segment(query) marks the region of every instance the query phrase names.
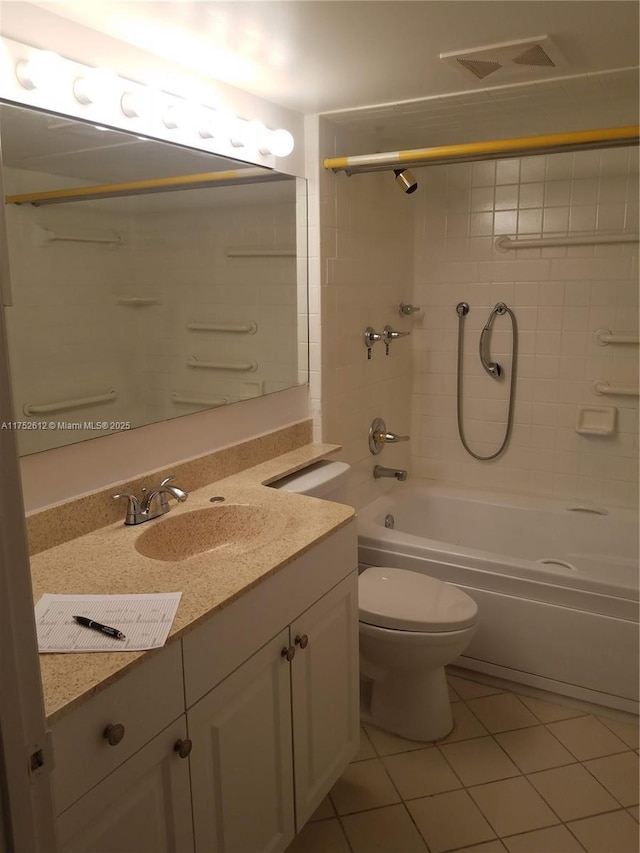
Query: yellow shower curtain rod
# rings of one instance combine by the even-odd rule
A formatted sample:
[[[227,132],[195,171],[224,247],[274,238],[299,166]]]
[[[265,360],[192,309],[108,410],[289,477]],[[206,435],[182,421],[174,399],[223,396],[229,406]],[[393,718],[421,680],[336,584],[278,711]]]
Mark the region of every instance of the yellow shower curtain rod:
[[[488,141],[365,155],[329,158],[323,160],[324,169],[351,174],[380,171],[399,167],[436,165],[496,158],[503,158],[579,150],[587,148],[603,148],[637,144],[640,140],[640,127],[636,125],[611,128]]]
[[[239,183],[257,183],[267,181],[285,180],[289,177],[263,168],[248,168],[246,169],[195,174],[100,185],[89,186],[5,196],[5,203],[18,205],[29,203],[35,206],[103,198],[120,197],[152,193],[235,185]]]

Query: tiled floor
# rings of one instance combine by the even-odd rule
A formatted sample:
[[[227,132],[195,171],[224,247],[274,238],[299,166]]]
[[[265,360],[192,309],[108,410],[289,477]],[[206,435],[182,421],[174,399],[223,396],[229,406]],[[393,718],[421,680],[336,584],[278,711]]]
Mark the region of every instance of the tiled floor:
[[[639,853],[638,726],[532,698],[449,675],[455,724],[452,734],[434,744],[408,741],[369,726],[363,727],[360,752],[286,853],[442,853],[462,850],[473,853]]]

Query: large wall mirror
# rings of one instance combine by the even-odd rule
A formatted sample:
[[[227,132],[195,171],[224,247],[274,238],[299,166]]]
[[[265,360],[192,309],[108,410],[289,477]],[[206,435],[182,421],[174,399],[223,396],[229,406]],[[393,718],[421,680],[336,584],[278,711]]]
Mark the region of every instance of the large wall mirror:
[[[11,283],[4,297],[19,448],[24,455],[293,387],[308,380],[305,180],[197,151],[7,104],[0,106],[0,121]]]

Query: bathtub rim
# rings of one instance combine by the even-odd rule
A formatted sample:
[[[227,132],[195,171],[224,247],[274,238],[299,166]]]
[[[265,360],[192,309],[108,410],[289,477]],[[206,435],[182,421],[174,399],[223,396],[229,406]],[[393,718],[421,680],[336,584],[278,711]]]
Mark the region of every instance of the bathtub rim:
[[[407,557],[441,563],[452,569],[476,573],[482,576],[494,591],[507,591],[500,586],[499,578],[504,578],[506,586],[513,588],[513,578],[532,594],[537,584],[545,588],[539,593],[546,602],[556,589],[563,598],[575,592],[587,610],[598,613],[592,597],[610,599],[605,614],[638,621],[639,590],[583,575],[578,572],[554,566],[552,570],[540,563],[428,538],[385,527],[372,516],[393,511],[393,506],[400,495],[388,493],[378,497],[357,511],[359,559],[361,563],[372,565],[385,565],[383,554],[388,553],[400,558]],[[512,499],[520,506],[538,509],[565,509],[569,501],[547,500],[505,492],[501,493],[450,487],[419,480],[412,484],[413,490],[426,490],[432,494],[453,498],[467,497],[472,499],[505,504]],[[619,513],[635,518],[633,511],[625,508],[611,508],[615,519]],[[627,614],[621,617],[620,608]],[[403,569],[415,567],[402,565]],[[467,578],[459,583],[469,583]],[[609,603],[614,612],[609,613]],[[626,601],[630,607],[621,603]]]

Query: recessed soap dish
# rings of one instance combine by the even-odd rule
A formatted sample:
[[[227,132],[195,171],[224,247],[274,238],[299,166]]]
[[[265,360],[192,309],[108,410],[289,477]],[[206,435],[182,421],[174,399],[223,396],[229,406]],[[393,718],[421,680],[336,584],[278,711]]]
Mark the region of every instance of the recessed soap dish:
[[[598,435],[603,436],[615,434],[617,409],[614,407],[583,406],[585,407],[579,407],[576,425],[575,429],[577,433],[585,435]]]

